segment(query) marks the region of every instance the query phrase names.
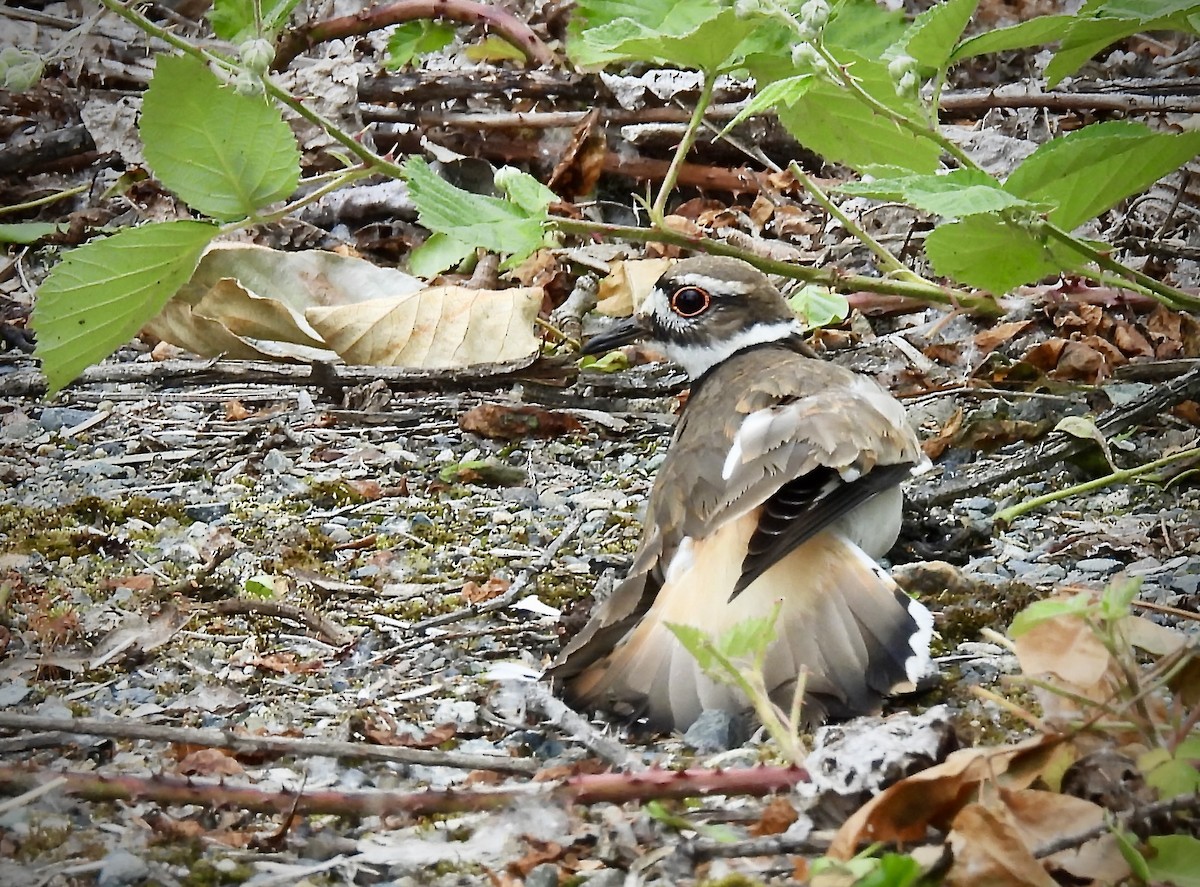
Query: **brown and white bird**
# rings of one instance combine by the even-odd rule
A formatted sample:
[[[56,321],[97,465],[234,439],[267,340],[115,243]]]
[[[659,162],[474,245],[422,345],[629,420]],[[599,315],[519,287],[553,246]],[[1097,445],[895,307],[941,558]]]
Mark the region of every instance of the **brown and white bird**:
[[[682,366],[693,380],[691,393],[650,496],[641,544],[627,577],[594,611],[587,626],[571,640],[547,673],[577,707],[613,707],[642,714],[655,729],[686,729],[704,709],[744,710],[749,704],[736,690],[708,679],[666,625],[689,624],[715,636],[746,618],[770,616],[778,602],[781,608],[765,667],[766,686],[786,709],[801,670],[807,671],[805,718],[812,722],[874,711],[884,695],[909,689],[930,672],[930,611],[905,595],[875,561],[893,545],[901,523],[901,482],[925,459],[901,405],[875,381],[814,357],[801,342],[802,327],[768,277],[741,260],[705,256],[680,261],[663,274],[634,316],[589,342],[592,354],[642,338]]]

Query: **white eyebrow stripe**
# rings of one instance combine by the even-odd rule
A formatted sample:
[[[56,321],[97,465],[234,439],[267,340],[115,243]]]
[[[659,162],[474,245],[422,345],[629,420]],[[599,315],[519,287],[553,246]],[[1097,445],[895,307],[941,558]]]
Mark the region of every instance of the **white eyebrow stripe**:
[[[724,278],[716,278],[697,273],[690,273],[673,277],[670,282],[676,286],[695,286],[703,289],[720,291],[743,295],[747,294],[753,290],[755,284]]]

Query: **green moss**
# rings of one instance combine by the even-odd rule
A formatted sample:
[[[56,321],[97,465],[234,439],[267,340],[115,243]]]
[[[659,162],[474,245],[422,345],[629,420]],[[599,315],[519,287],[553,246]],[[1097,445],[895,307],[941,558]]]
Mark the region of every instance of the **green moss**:
[[[185,887],[220,887],[242,883],[253,877],[254,871],[251,866],[239,863],[229,866],[220,866],[217,861],[199,857],[190,865],[188,874],[179,883]]]
[[[42,508],[27,508],[11,504],[0,505],[0,537],[5,537],[12,551],[38,552],[50,561],[64,557],[75,558],[85,554],[100,554],[123,550],[124,544],[111,535],[111,531],[135,519],[153,526],[170,519],[180,524],[191,524],[182,505],[136,495],[125,499],[107,499],[95,496],[85,496],[68,506],[53,511]],[[139,533],[126,534],[126,538],[136,539]]]
[[[979,640],[980,630],[987,627],[1003,634],[1017,613],[1041,596],[1034,587],[1011,581],[993,590],[997,592],[996,596],[982,597],[976,594],[977,588],[944,590],[933,596],[923,595],[921,599],[930,609],[941,614],[937,625],[939,637],[934,637],[933,656],[952,654],[962,642]]]
[[[53,826],[41,827],[33,824],[26,836],[17,839],[14,854],[15,861],[25,863],[36,861],[42,856],[60,848],[65,843],[72,833],[71,828],[64,826]]]
[[[698,887],[763,887],[764,882],[741,873],[733,873],[718,879],[712,879],[699,882]]]

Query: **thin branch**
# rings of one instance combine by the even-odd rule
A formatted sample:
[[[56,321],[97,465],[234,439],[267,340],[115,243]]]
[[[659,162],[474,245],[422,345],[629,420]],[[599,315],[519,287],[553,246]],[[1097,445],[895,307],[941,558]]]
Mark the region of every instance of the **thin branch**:
[[[696,139],[704,120],[705,113],[711,103],[716,76],[709,72],[702,72],[703,79],[701,91],[683,136],[676,149],[669,168],[661,184],[658,194],[651,211],[651,218],[656,223],[660,223],[665,214],[666,202],[676,183],[680,169]]]
[[[554,54],[529,26],[498,5],[487,5],[469,0],[401,0],[395,3],[365,9],[355,14],[309,24],[286,32],[280,40],[272,66],[273,70],[282,70],[302,52],[328,40],[358,36],[392,25],[422,19],[448,20],[469,24],[482,24],[519,49],[539,66],[549,66],[557,60]]]
[[[256,736],[224,730],[186,728],[148,724],[141,720],[55,717],[28,715],[0,712],[0,729],[59,732],[193,745],[211,748],[222,748],[240,752],[268,753],[301,757],[323,756],[343,759],[350,758],[463,769],[479,769],[530,775],[538,769],[538,762],[528,759],[494,755],[415,749],[330,740]]]

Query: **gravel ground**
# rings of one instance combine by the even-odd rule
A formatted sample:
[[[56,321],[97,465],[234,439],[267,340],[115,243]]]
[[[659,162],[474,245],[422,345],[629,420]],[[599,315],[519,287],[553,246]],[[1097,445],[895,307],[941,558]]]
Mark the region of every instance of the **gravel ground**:
[[[489,395],[398,395],[370,410],[342,410],[317,389],[217,385],[206,387],[78,387],[50,402],[0,401],[0,583],[9,635],[0,670],[0,706],[6,713],[132,719],[144,724],[230,729],[305,739],[405,738],[462,752],[527,758],[551,768],[588,756],[575,737],[542,724],[512,689],[488,677],[502,660],[540,669],[582,617],[574,610],[607,570],[620,570],[637,545],[640,509],[670,432],[670,396],[618,403],[619,414],[582,413],[583,435],[500,444],[458,430],[457,416]],[[571,846],[577,873],[595,885],[622,882],[630,865],[644,865],[651,884],[688,883],[691,876],[649,858],[679,837],[637,805],[576,807],[540,802],[496,812],[432,817],[301,818],[281,837],[279,818],[236,809],[164,808],[146,801],[88,803],[53,791],[0,811],[0,884],[274,884],[310,877],[312,883],[487,884],[486,870],[505,871],[529,884],[554,884],[555,865],[537,866],[536,848]],[[1011,735],[1015,727],[961,691],[971,684],[993,685],[1014,664],[1001,648],[978,641],[981,626],[1001,630],[1023,603],[1064,584],[1101,585],[1121,570],[1142,578],[1145,599],[1195,612],[1200,563],[1197,493],[1188,488],[1114,487],[1022,517],[1003,533],[987,521],[998,505],[1069,482],[1061,469],[911,518],[896,559],[943,557],[995,593],[988,601],[940,590],[929,601],[939,616],[948,685],[917,708],[946,699],[960,736],[984,740]],[[0,763],[109,776],[167,774],[224,776],[265,789],[447,788],[480,778],[462,769],[317,757],[237,759],[227,771],[178,744],[19,730],[0,744]],[[761,814],[762,802],[725,799],[688,813],[741,828]],[[667,764],[706,759],[677,738],[630,746],[636,759]],[[517,472],[506,487],[453,479],[452,468],[489,459]],[[1132,441],[1138,462],[1190,433],[1169,419],[1154,435]],[[591,407],[614,406],[579,386],[558,396]],[[504,607],[483,614],[466,607],[507,591]],[[761,755],[754,741],[721,760],[744,763]],[[717,861],[705,869],[710,878],[740,863]],[[722,739],[689,737],[714,754]]]

